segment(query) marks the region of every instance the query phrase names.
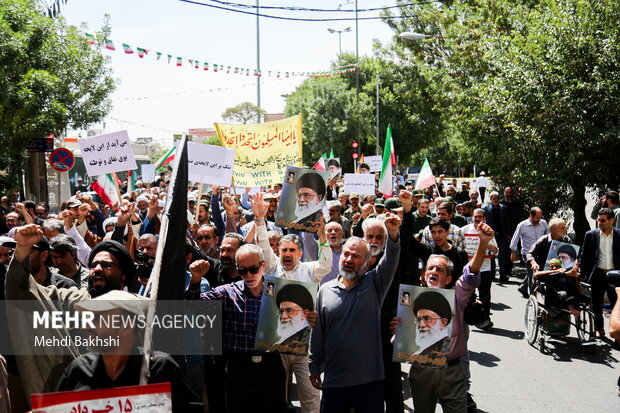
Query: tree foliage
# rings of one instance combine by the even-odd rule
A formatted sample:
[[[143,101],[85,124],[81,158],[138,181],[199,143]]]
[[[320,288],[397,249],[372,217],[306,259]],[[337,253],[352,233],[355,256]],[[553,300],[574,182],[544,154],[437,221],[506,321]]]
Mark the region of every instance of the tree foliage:
[[[0,149],[4,155],[0,159],[0,169],[6,173],[0,175],[0,189],[12,188],[20,179],[23,166],[27,158],[26,145],[33,138],[46,136],[53,133],[58,135],[68,127],[83,128],[101,120],[110,109],[109,95],[115,86],[104,57],[98,50],[102,45],[107,29],[96,37],[96,47],[91,46],[76,27],[69,26],[61,19],[54,19],[43,15],[39,3],[33,0],[0,0]]]
[[[436,100],[449,107],[445,125],[450,127],[438,142],[445,142],[456,136],[465,143],[478,163],[488,168],[498,183],[522,187],[531,204],[541,205],[549,213],[570,205],[575,213],[575,228],[580,235],[586,228],[584,191],[586,187],[605,188],[618,186],[620,171],[614,165],[620,149],[620,25],[620,3],[616,0],[546,0],[525,2],[513,0],[479,0],[403,7],[402,13],[418,17],[390,23],[395,32],[412,31],[433,34],[437,38],[406,46],[396,42],[388,47],[390,52],[407,56],[411,65],[424,66]]]
[[[233,123],[240,123],[244,124],[251,123],[259,123],[266,113],[266,111],[255,105],[250,102],[243,102],[233,107],[229,107],[222,113],[222,117],[225,121]]]

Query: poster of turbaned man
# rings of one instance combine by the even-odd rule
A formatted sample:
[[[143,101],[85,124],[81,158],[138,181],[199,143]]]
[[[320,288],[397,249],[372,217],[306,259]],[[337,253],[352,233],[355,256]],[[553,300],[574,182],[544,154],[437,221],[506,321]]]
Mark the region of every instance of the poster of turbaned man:
[[[450,348],[455,297],[454,290],[422,287],[401,284],[399,288],[399,298],[397,312],[397,316],[402,320],[397,329],[394,344],[393,361],[442,368],[447,367],[447,358]]]
[[[580,247],[577,245],[567,243],[555,240],[553,240],[551,244],[547,258],[545,262],[544,270],[549,270],[549,264],[550,260],[554,259],[558,259],[561,261],[563,269],[570,270],[576,264],[579,255]]]
[[[311,232],[316,232],[314,225],[321,219],[327,191],[328,172],[305,168],[294,167],[289,165],[286,169],[281,197],[276,214],[276,225],[280,227]]]
[[[255,342],[255,349],[260,351],[273,352],[303,356],[308,354],[308,349],[311,331],[311,327],[307,319],[309,311],[314,311],[318,287],[318,283],[307,283],[275,277],[266,276]]]

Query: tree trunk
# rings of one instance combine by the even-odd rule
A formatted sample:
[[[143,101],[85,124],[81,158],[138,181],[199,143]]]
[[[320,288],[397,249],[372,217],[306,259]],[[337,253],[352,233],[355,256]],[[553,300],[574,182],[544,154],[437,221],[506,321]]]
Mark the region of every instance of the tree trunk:
[[[573,184],[571,186],[573,190],[573,195],[570,202],[570,206],[574,214],[574,220],[573,227],[576,234],[575,243],[581,245],[583,241],[586,232],[591,229],[585,213],[587,202],[585,198],[585,193],[586,189],[584,184]]]

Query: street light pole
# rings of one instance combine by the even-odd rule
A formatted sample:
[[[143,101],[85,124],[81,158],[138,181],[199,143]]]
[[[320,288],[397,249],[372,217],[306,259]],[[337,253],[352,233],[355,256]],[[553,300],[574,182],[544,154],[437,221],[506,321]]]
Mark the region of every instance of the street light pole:
[[[339,39],[339,55],[343,54],[342,53],[341,42],[341,34],[344,32],[349,32],[351,31],[351,27],[347,27],[341,30],[337,30],[330,28],[327,29],[329,33],[338,33]]]

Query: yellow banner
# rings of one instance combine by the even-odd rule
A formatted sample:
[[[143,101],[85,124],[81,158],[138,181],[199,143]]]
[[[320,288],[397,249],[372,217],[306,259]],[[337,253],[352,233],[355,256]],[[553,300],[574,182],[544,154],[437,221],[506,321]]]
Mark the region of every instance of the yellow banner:
[[[223,146],[236,149],[236,153],[233,174],[235,186],[244,187],[256,187],[274,184],[282,182],[287,165],[302,166],[302,127],[301,114],[282,120],[258,124],[226,124],[214,123],[219,138]]]

